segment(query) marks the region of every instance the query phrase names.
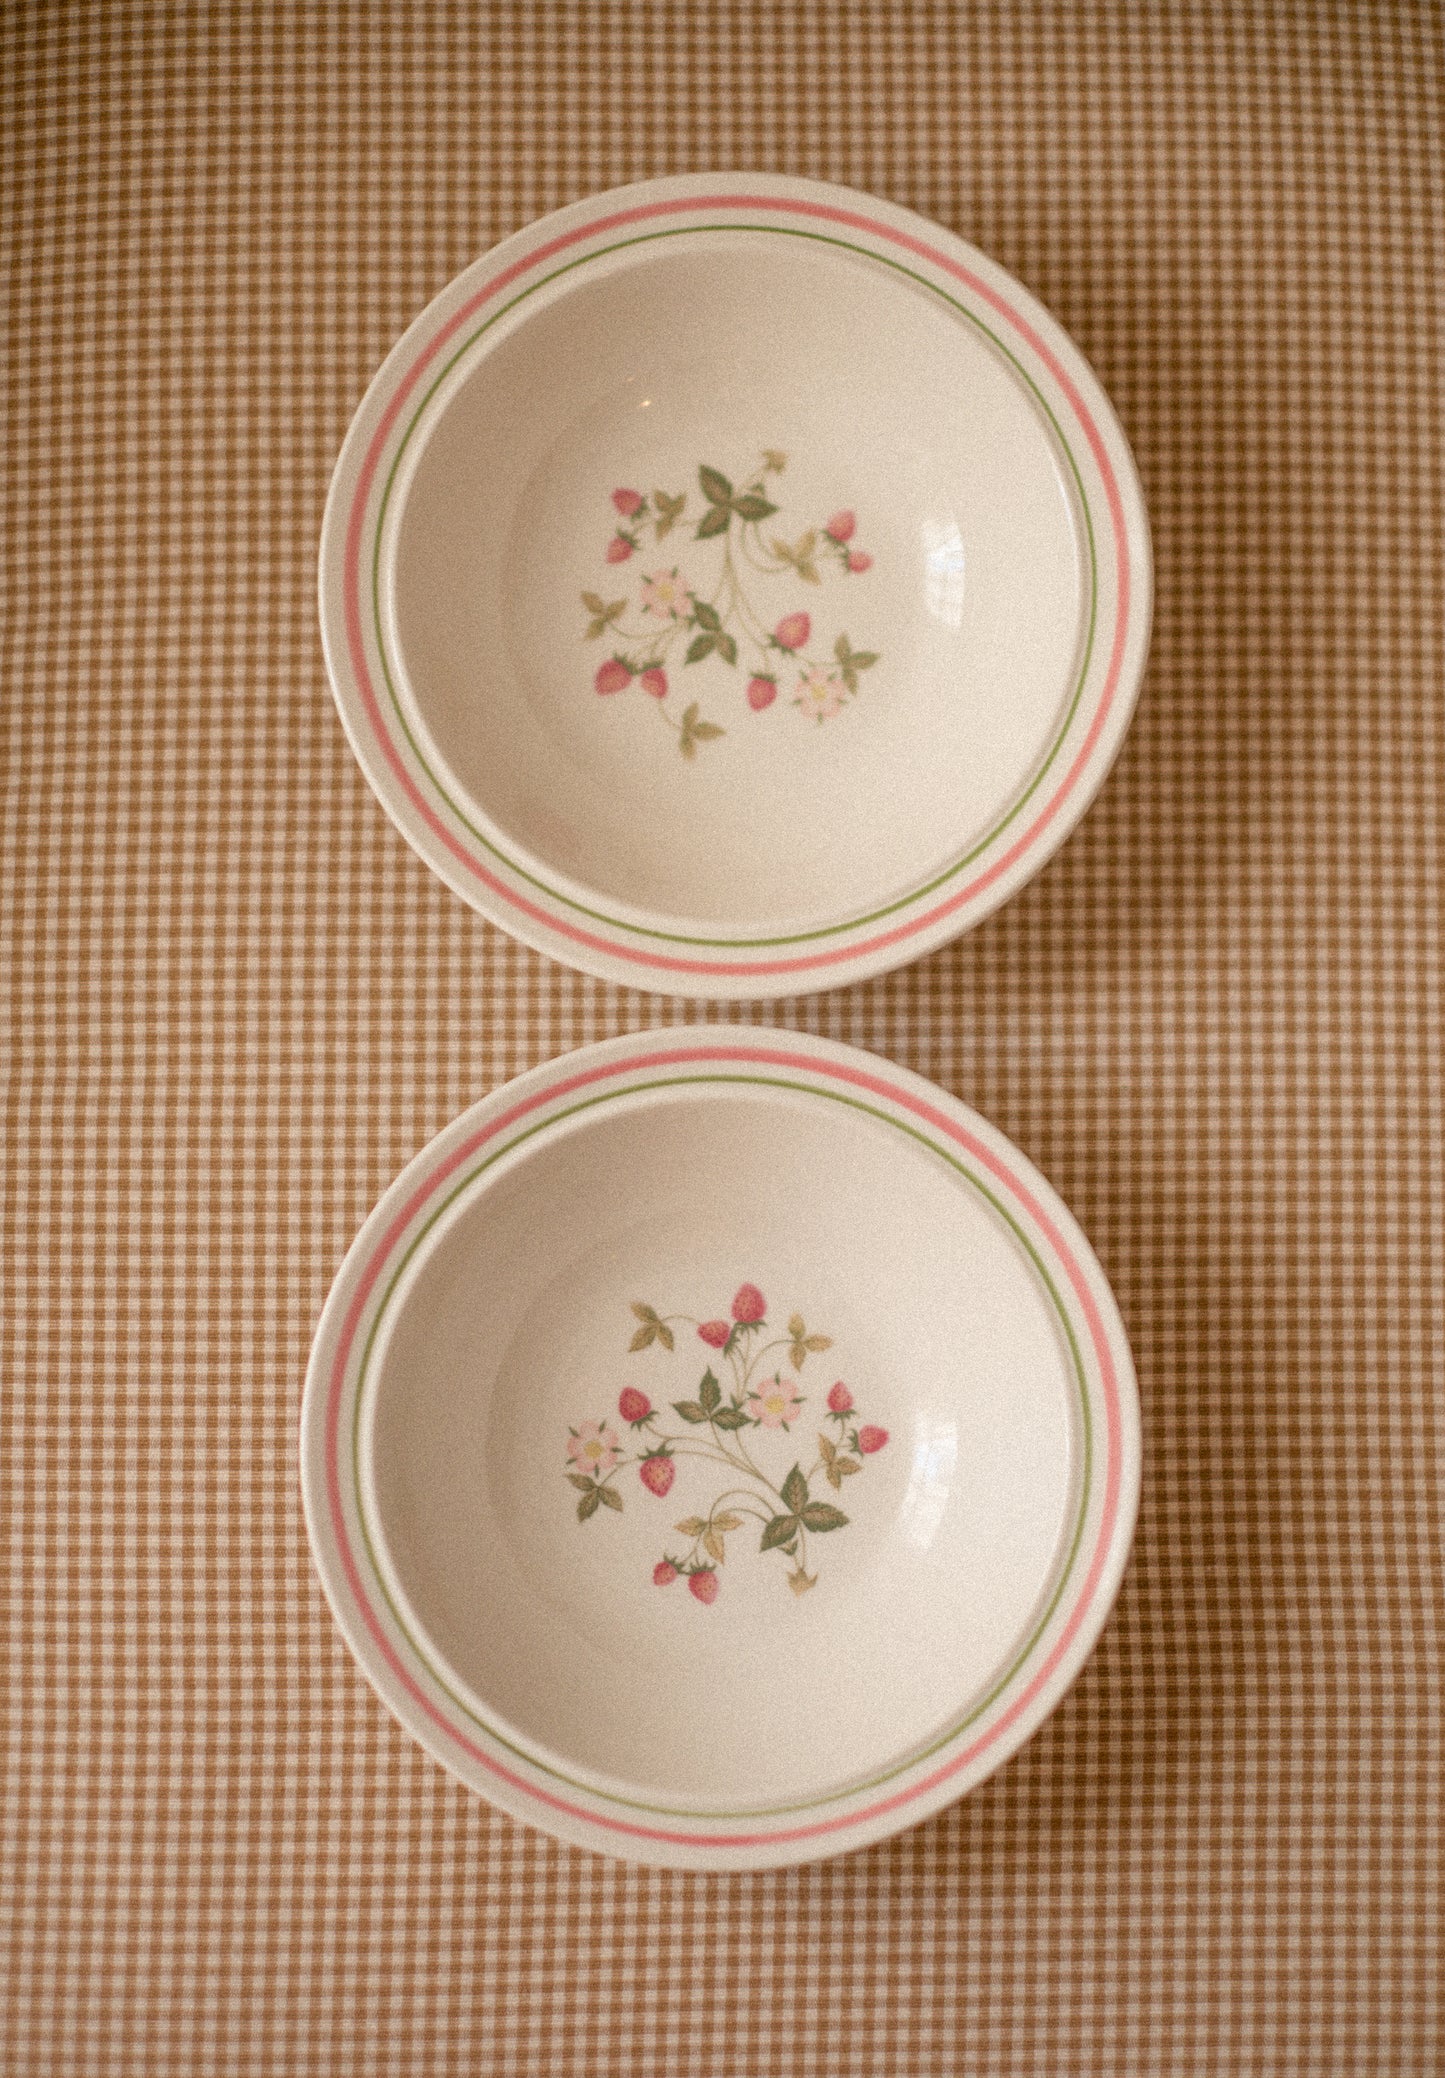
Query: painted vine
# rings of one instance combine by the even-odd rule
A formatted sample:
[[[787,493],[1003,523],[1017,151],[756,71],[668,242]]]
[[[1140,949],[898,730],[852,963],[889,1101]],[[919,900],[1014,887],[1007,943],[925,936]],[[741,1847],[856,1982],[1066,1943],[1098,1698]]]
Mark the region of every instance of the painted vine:
[[[762,530],[782,509],[773,495],[788,458],[781,450],[767,449],[757,470],[740,486],[713,465],[700,465],[697,475],[701,505],[692,541],[717,544],[720,554],[706,580],[684,575],[679,564],[642,574],[636,596],[609,600],[589,589],[580,595],[589,618],[584,641],[613,636],[618,645],[594,674],[594,689],[607,697],[635,688],[653,699],[688,760],[727,731],[702,715],[698,699],[673,712],[673,677],[711,658],[748,675],[745,696],[750,712],[760,715],[776,702],[782,674],[797,671],[790,695],[793,706],[821,724],[857,695],[860,675],[878,662],[878,652],[854,649],[846,633],[838,634],[830,654],[810,650],[814,627],[809,612],[795,606],[770,624],[756,604],[754,580],[783,577],[820,587],[827,565],[852,578],[868,572],[873,558],[856,544],[857,515],[846,508],[788,540],[782,531]],[[641,553],[648,537],[655,548],[684,522],[690,493],[618,487],[610,496],[618,519],[604,555],[608,565],[621,565]]]
[[[643,1391],[629,1384],[618,1397],[618,1416],[631,1432],[631,1449],[608,1420],[586,1421],[568,1429],[566,1477],[579,1494],[576,1515],[583,1524],[605,1510],[624,1511],[621,1476],[634,1466],[645,1494],[662,1501],[672,1492],[680,1458],[727,1470],[732,1482],[717,1489],[702,1511],[684,1516],[672,1526],[684,1544],[662,1552],[651,1577],[662,1588],[685,1578],[693,1596],[706,1606],[717,1599],[728,1539],[757,1524],[760,1553],[779,1552],[789,1562],[788,1585],[800,1597],[818,1583],[808,1540],[848,1527],[849,1516],[814,1490],[816,1479],[838,1494],[889,1441],[886,1429],[859,1420],[852,1392],[841,1379],[826,1394],[826,1425],[817,1435],[817,1457],[805,1472],[799,1458],[777,1482],[753,1454],[765,1435],[790,1435],[808,1403],[791,1371],[800,1373],[809,1357],[831,1348],[831,1337],[812,1332],[796,1312],[778,1332],[770,1332],[764,1296],[755,1284],[743,1283],[732,1300],[731,1317],[700,1321],[683,1314],[664,1315],[640,1300],[631,1305],[637,1324],[629,1346],[634,1355],[656,1345],[669,1355],[677,1354],[677,1328],[690,1326],[715,1355],[723,1378],[708,1364],[694,1395],[670,1403],[681,1427],[672,1426]]]

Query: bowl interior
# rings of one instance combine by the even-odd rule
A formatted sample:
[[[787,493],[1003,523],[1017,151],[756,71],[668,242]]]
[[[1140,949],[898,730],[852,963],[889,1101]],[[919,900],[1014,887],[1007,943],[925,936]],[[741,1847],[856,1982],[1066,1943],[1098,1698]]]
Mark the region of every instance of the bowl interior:
[[[746,1089],[655,1093],[553,1130],[464,1196],[409,1272],[385,1318],[360,1427],[361,1477],[379,1562],[413,1640],[474,1712],[571,1778],[691,1810],[749,1810],[830,1793],[914,1755],[992,1688],[1028,1636],[1056,1580],[1080,1476],[1080,1426],[1063,1339],[1037,1273],[1004,1220],[957,1172],[892,1126],[825,1098]],[[821,1504],[848,1519],[819,1517],[796,1551],[763,1547],[767,1524]],[[708,1372],[747,1418],[731,1429],[687,1417],[706,1402]],[[698,1327],[732,1318],[762,1314],[720,1349]],[[676,1438],[665,1475],[632,1461],[666,1436]],[[622,1394],[641,1394],[654,1411],[651,1427],[629,1428]],[[713,1569],[714,1599],[694,1593],[687,1565]],[[722,1564],[697,1537],[704,1520],[720,1526]],[[858,1468],[830,1483],[825,1445]],[[587,1503],[587,1481],[609,1485],[622,1504]],[[650,1334],[637,1306],[652,1308],[668,1332]],[[828,1397],[841,1384],[853,1404],[835,1415]],[[670,1558],[680,1575],[655,1585],[655,1568]]]
[[[1067,711],[1087,637],[1088,601],[1079,514],[1059,438],[1017,367],[983,328],[896,268],[804,237],[720,231],[636,246],[542,288],[463,352],[411,435],[384,532],[379,598],[399,699],[458,805],[530,871],[608,913],[743,933],[802,931],[870,911],[925,883],[984,837],[1026,789]],[[700,599],[725,638],[686,662],[709,628],[694,618]],[[611,694],[595,689],[608,662],[629,674]]]

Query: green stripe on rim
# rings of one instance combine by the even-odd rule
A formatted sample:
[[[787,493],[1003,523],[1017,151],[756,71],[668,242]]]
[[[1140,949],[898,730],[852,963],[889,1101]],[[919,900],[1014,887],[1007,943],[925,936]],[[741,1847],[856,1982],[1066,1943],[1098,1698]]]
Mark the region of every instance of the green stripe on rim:
[[[724,950],[761,950],[819,941],[867,927],[926,898],[976,861],[1022,813],[1057,759],[1079,709],[1094,649],[1098,610],[1098,564],[1093,518],[1078,462],[1054,410],[1020,359],[996,332],[958,298],[889,254],[825,233],[782,225],[720,223],[689,225],[634,235],[566,262],[508,300],[471,333],[443,365],[423,395],[403,433],[388,470],[376,516],[371,569],[374,633],[382,672],[393,711],[413,757],[456,822],[507,871],[558,906],[634,937],[698,948]],[[568,896],[513,860],[472,821],[447,790],[426,757],[401,706],[383,636],[380,590],[380,551],[386,516],[400,464],[419,424],[441,386],[478,341],[511,311],[557,279],[618,251],[667,239],[739,231],[806,240],[852,253],[886,266],[940,299],[983,334],[1012,367],[1046,417],[1067,460],[1084,519],[1089,561],[1089,608],[1087,634],[1077,676],[1063,719],[1038,769],[1000,819],[968,851],[932,879],[882,907],[834,925],[777,936],[727,938],[690,935],[628,922]]]
[[[353,1500],[369,1567],[396,1630],[428,1677],[460,1716],[517,1761],[580,1794],[606,1804],[659,1817],[724,1822],[782,1817],[849,1801],[905,1774],[947,1748],[994,1706],[1021,1675],[1057,1611],[1079,1556],[1093,1486],[1094,1452],[1088,1389],[1078,1338],[1068,1310],[1036,1245],[1007,1206],[956,1154],[904,1119],[845,1093],[777,1075],[718,1073],[658,1076],[579,1101],[524,1129],[485,1157],[453,1187],[408,1242],[388,1282],[368,1330],[353,1391],[350,1464]],[[1078,1394],[1083,1436],[1083,1473],[1077,1512],[1063,1568],[1038,1622],[1004,1674],[966,1713],[926,1747],[842,1792],[763,1807],[722,1811],[682,1809],[602,1791],[542,1761],[476,1713],[448,1682],[414,1635],[384,1579],[366,1510],[360,1470],[360,1428],[372,1355],[381,1324],[416,1252],[440,1219],[498,1160],[566,1120],[625,1097],[678,1086],[722,1084],[773,1087],[836,1102],[897,1129],[939,1157],[986,1201],[1019,1243],[1052,1303],[1066,1339]]]

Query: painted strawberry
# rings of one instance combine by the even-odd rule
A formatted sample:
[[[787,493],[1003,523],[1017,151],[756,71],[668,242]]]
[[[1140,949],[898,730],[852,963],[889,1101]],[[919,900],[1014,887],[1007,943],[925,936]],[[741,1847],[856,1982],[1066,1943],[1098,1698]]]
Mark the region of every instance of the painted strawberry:
[[[732,1312],[734,1320],[741,1324],[755,1324],[763,1319],[766,1311],[766,1302],[759,1288],[750,1283],[745,1283],[737,1290],[732,1303]]]
[[[810,616],[805,612],[799,611],[784,617],[775,627],[772,638],[777,647],[786,651],[798,651],[807,642],[811,627]]]
[[[645,692],[658,699],[666,698],[668,690],[668,682],[664,670],[656,665],[644,670],[640,675],[640,685]]]
[[[614,694],[624,689],[630,682],[633,674],[630,667],[620,659],[612,658],[602,664],[594,678],[595,690],[602,695]]]
[[[854,1402],[852,1394],[842,1381],[838,1381],[830,1390],[827,1400],[828,1407],[835,1414],[845,1414],[853,1408]]]
[[[750,707],[756,712],[761,712],[771,705],[777,694],[777,681],[769,675],[759,674],[752,677],[747,688],[747,697]]]
[[[619,1397],[619,1413],[630,1425],[637,1427],[647,1421],[652,1413],[652,1405],[648,1397],[636,1388],[626,1387]]]
[[[726,1344],[731,1330],[728,1322],[723,1320],[713,1320],[702,1323],[698,1329],[699,1337],[712,1348],[721,1348]]]
[[[607,563],[616,564],[628,560],[634,552],[634,543],[623,534],[617,533],[610,539],[606,552]]]
[[[858,1437],[858,1448],[863,1455],[873,1454],[883,1449],[889,1440],[889,1434],[885,1429],[871,1424],[860,1429]]]
[[[710,1605],[716,1600],[719,1589],[719,1583],[716,1571],[710,1567],[702,1567],[690,1573],[688,1580],[689,1590],[697,1600],[705,1605]]]
[[[639,1474],[643,1483],[654,1496],[664,1498],[671,1488],[675,1478],[675,1466],[670,1456],[664,1451],[657,1451],[644,1456],[639,1467]]]
[[[853,535],[856,525],[856,514],[851,510],[844,509],[834,514],[826,523],[825,532],[831,539],[840,544],[846,543]]]
[[[847,560],[847,568],[851,573],[860,574],[872,567],[872,557],[863,551],[851,551]]]
[[[652,1576],[654,1584],[660,1587],[670,1586],[679,1576],[679,1569],[672,1561],[664,1559],[655,1566]]]
[[[644,502],[640,493],[631,488],[617,488],[611,494],[613,506],[625,517],[631,517],[638,511]]]

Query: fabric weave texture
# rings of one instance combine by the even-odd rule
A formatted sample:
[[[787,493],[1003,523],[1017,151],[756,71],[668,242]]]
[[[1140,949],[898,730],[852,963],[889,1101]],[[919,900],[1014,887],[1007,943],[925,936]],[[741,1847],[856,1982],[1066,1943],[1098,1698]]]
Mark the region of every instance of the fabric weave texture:
[[[933,2078],[933,2074],[1421,2073],[1442,2068],[1442,1626],[1442,812],[1445,808],[1445,538],[1439,369],[1445,364],[1445,18],[1434,6],[1321,0],[1047,4],[502,4],[30,5],[0,21],[5,440],[0,986],[5,1008],[0,1324],[3,1719],[0,1729],[0,2067],[20,2078],[407,2073],[413,2078]],[[317,637],[314,554],[331,464],[367,380],[407,322],[467,261],[532,216],[628,178],[726,166],[855,184],[936,218],[1006,264],[1057,313],[1098,369],[1136,450],[1158,566],[1154,647],[1136,723],[1099,801],[1045,873],[968,939],[866,987],[735,1013],[861,1043],[941,1082],[1014,1136],[1078,1212],[1118,1293],[1141,1375],[1146,1457],[1138,1543],[1114,1618],[1075,1691],[1032,1744],[968,1800],[877,1850],[779,1874],[707,1878],[641,1871],[567,1850],[487,1809],[407,1740],[354,1668],[313,1577],[299,1508],[295,1423],[313,1323],[348,1240],[403,1161],[471,1100],[527,1066],[590,1039],[699,1014],[563,971],[486,926],[413,857],[366,789],[331,708]]]

